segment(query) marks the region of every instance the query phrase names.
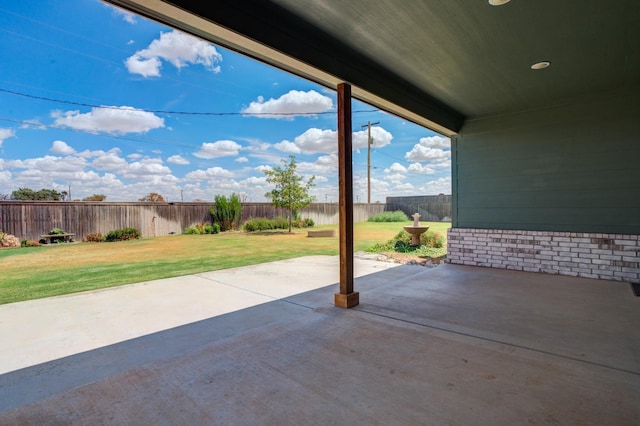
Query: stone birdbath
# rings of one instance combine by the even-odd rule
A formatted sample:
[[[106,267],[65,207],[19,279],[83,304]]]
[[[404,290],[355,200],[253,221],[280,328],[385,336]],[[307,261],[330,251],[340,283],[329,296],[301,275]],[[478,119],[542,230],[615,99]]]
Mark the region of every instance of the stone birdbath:
[[[411,216],[414,218],[414,222],[412,226],[404,226],[404,230],[412,235],[411,245],[415,246],[420,245],[420,235],[428,230],[430,228],[427,226],[421,226],[419,223],[420,213],[416,213]]]

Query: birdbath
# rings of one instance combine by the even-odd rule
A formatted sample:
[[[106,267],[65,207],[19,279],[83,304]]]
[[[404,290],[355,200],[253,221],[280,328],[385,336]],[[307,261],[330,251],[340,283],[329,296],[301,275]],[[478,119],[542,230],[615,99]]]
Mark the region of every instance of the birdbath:
[[[420,245],[420,235],[428,230],[430,228],[427,226],[423,226],[419,225],[419,221],[420,215],[418,212],[411,216],[414,218],[414,222],[412,226],[404,226],[404,230],[412,235],[411,245],[415,246]]]

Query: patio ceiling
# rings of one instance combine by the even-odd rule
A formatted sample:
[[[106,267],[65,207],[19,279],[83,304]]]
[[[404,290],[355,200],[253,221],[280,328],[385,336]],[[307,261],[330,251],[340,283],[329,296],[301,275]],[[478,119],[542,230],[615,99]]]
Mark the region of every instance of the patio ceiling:
[[[640,85],[640,3],[636,0],[599,1],[593,0],[514,0],[501,6],[491,6],[487,0],[348,0],[221,0],[214,2],[195,0],[107,0],[112,3],[173,26],[333,88],[342,81],[353,85],[353,96],[447,135],[456,134],[468,118],[503,114],[570,102],[575,98]],[[534,71],[529,67],[538,61],[550,61],[550,68]]]

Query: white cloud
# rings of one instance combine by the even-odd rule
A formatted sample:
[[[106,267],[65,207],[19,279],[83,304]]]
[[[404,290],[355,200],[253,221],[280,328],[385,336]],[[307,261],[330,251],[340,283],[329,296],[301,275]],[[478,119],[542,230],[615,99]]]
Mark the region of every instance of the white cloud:
[[[0,174],[0,183],[11,183],[12,179],[12,175],[11,172],[7,171],[1,171]]]
[[[167,161],[168,163],[180,165],[189,165],[190,163],[187,159],[179,155],[173,155],[169,157],[168,156]]]
[[[446,137],[442,136],[430,136],[428,137],[424,137],[419,140],[419,144],[427,147],[434,148],[439,148],[441,149],[450,148],[451,144],[450,139]]]
[[[243,147],[237,143],[233,141],[227,140],[223,140],[210,143],[207,142],[203,143],[200,150],[193,154],[197,157],[207,159],[226,156],[234,156],[239,154],[239,150]]]
[[[112,154],[119,155],[121,152],[120,148],[115,147],[106,152],[102,150],[97,150],[93,151],[87,150],[77,153],[76,155],[83,158],[88,158],[99,157],[108,154]],[[132,154],[129,158],[133,158]]]
[[[331,110],[333,107],[332,99],[313,90],[307,92],[292,90],[276,99],[272,98],[266,101],[261,96],[240,112],[249,115],[255,115],[260,118],[291,119],[297,115],[305,113],[312,113],[316,114]]]
[[[44,157],[34,158],[19,161],[14,164],[14,167],[27,169],[24,173],[32,175],[34,174],[61,173],[66,175],[72,173],[83,170],[87,163],[85,159],[73,156],[67,157],[61,157],[46,155]]]
[[[439,136],[432,136],[419,139],[419,143],[415,145],[411,150],[404,155],[406,159],[413,162],[445,162],[451,158],[451,151],[442,149],[449,147],[450,143],[449,139]]]
[[[221,178],[229,178],[233,177],[233,173],[223,168],[215,166],[217,167],[208,168],[207,170],[196,170],[189,173],[185,175],[185,179],[190,180],[195,180],[199,181],[206,180],[211,180]]]
[[[394,162],[390,167],[384,170],[385,173],[406,173],[407,169],[403,166],[400,164],[396,162]]]
[[[247,157],[242,156],[237,158],[233,161],[235,161],[239,163],[245,163],[249,161]]]
[[[450,158],[450,151],[445,151],[441,149],[437,148],[431,148],[423,146],[418,144],[413,147],[411,151],[410,151],[405,154],[405,158],[410,161],[415,162],[426,162],[441,161],[445,161]]]
[[[139,56],[135,55],[128,58],[125,62],[127,68],[131,74],[137,74],[141,75],[146,78],[151,77],[161,77],[160,69],[162,65],[161,61],[157,58],[153,57],[154,58],[144,59]]]
[[[23,120],[21,125],[20,128],[25,129],[35,129],[46,130],[47,126],[43,124],[37,119],[31,119],[27,120]]]
[[[222,55],[218,53],[214,46],[202,40],[178,31],[161,32],[159,39],[153,40],[147,48],[138,51],[126,60],[125,64],[130,73],[137,74],[147,77],[155,77],[160,76],[160,70],[162,66],[162,60],[167,61],[179,69],[190,64],[198,64],[215,73],[220,73],[220,67],[218,63],[222,61]]]
[[[125,171],[128,165],[127,161],[114,152],[110,152],[97,156],[91,163],[91,167],[101,171]]]
[[[250,177],[244,180],[243,182],[249,185],[254,186],[262,186],[266,184],[266,176],[261,176],[263,177]]]
[[[299,162],[297,166],[299,171],[317,174],[331,174],[336,172],[338,163],[337,155],[332,154],[330,155],[321,156],[314,162]]]
[[[134,15],[134,14],[114,6],[108,5],[109,4],[104,4],[104,6],[111,9],[116,16],[120,17],[126,22],[131,24],[135,24],[137,23],[136,19],[136,15]]]
[[[379,148],[390,144],[393,137],[391,133],[387,131],[381,126],[372,126],[371,129],[372,147]],[[366,129],[356,132],[354,132],[353,135],[352,145],[354,149],[359,149],[367,147],[368,137],[368,130]]]
[[[431,174],[435,173],[435,169],[432,167],[418,163],[413,163],[408,166],[408,171],[415,173],[424,174]]]
[[[12,129],[0,128],[0,145],[1,147],[5,139],[7,139],[11,137],[15,137],[15,133]]]
[[[266,173],[264,172],[269,171],[273,169],[271,166],[265,165],[259,165],[261,166],[257,166],[254,170],[261,173]]]
[[[293,140],[295,145],[302,153],[333,153],[337,152],[337,132],[333,130],[323,130],[316,128],[310,128],[302,134],[298,136]],[[371,128],[372,142],[372,146],[379,148],[389,144],[393,138],[392,134],[380,126]],[[352,145],[354,149],[366,148],[368,139],[368,131],[365,130],[352,133]],[[285,141],[281,141],[282,146],[288,147],[291,142]]]
[[[301,152],[308,153],[332,153],[337,152],[337,132],[332,130],[323,130],[316,128],[310,128],[302,134],[298,136],[294,139],[294,144],[298,147]]]
[[[284,141],[274,144],[274,148],[280,151],[287,153],[294,153],[296,154],[301,152],[300,148],[297,146],[292,142],[286,140],[282,140]]]
[[[386,179],[390,181],[395,183],[399,183],[400,182],[406,178],[406,175],[398,173],[394,174],[391,174],[386,176]]]
[[[407,183],[397,185],[391,190],[394,192],[403,192],[410,191],[414,190],[415,186],[410,183],[407,182]]]
[[[446,194],[451,194],[452,191],[451,186],[451,176],[443,177],[438,179],[428,182],[420,188],[421,192],[425,193],[427,195],[436,195],[441,193]]]
[[[170,176],[171,170],[162,164],[162,160],[158,159],[143,159],[136,162],[130,163],[124,172],[123,177],[127,179],[146,180],[152,180],[157,183],[158,178],[164,179],[168,176]]]
[[[51,152],[59,154],[67,155],[71,155],[76,153],[76,150],[71,147],[65,142],[60,140],[55,140],[57,141],[54,141],[51,148],[50,149]]]
[[[89,112],[84,114],[77,110],[64,112],[56,111],[52,112],[52,117],[56,118],[54,125],[61,127],[66,127],[92,133],[105,133],[119,135],[130,133],[145,133],[153,129],[164,127],[164,120],[152,113],[126,106],[115,107],[107,106],[103,107],[95,107]]]

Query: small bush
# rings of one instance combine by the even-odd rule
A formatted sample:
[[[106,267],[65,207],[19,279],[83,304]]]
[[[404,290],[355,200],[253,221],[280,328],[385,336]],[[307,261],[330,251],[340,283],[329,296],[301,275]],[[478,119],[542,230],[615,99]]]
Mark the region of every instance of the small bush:
[[[439,233],[432,231],[427,231],[421,235],[420,241],[422,246],[433,248],[440,248],[444,247],[446,240],[445,236]]]
[[[204,227],[205,234],[218,234],[220,231],[220,225],[216,223],[212,224],[206,224]]]
[[[22,245],[20,246],[24,248],[29,247],[37,247],[42,245],[37,241],[24,239],[25,240],[21,240],[20,244]]]
[[[100,233],[91,233],[85,235],[83,241],[86,242],[102,242],[105,240],[102,234]]]
[[[183,234],[190,235],[200,235],[201,233],[197,226],[192,226],[184,229]]]
[[[251,218],[246,221],[243,226],[246,232],[251,232],[278,229],[288,229],[288,218],[279,216],[272,219],[262,218]],[[312,219],[306,218],[308,219],[297,219],[292,222],[293,227],[298,228],[303,228],[312,227],[315,225]]]
[[[212,224],[208,223],[201,223],[190,227],[185,228],[183,234],[193,235],[212,234],[216,234],[220,232],[220,226],[216,223]]]
[[[66,231],[60,228],[54,228],[49,231],[48,235],[61,235],[66,234]],[[52,237],[54,238],[50,238],[50,242],[53,243],[62,243],[66,240],[65,239],[64,237]]]
[[[293,227],[298,228],[304,228],[313,227],[315,223],[312,219],[308,218],[304,219],[297,219],[292,223]]]
[[[374,215],[368,218],[368,222],[405,222],[409,220],[406,214],[400,210],[392,212],[385,211]]]
[[[138,229],[132,228],[125,228],[111,231],[105,236],[104,241],[111,242],[116,241],[120,241],[136,239],[140,238],[140,233]]]

